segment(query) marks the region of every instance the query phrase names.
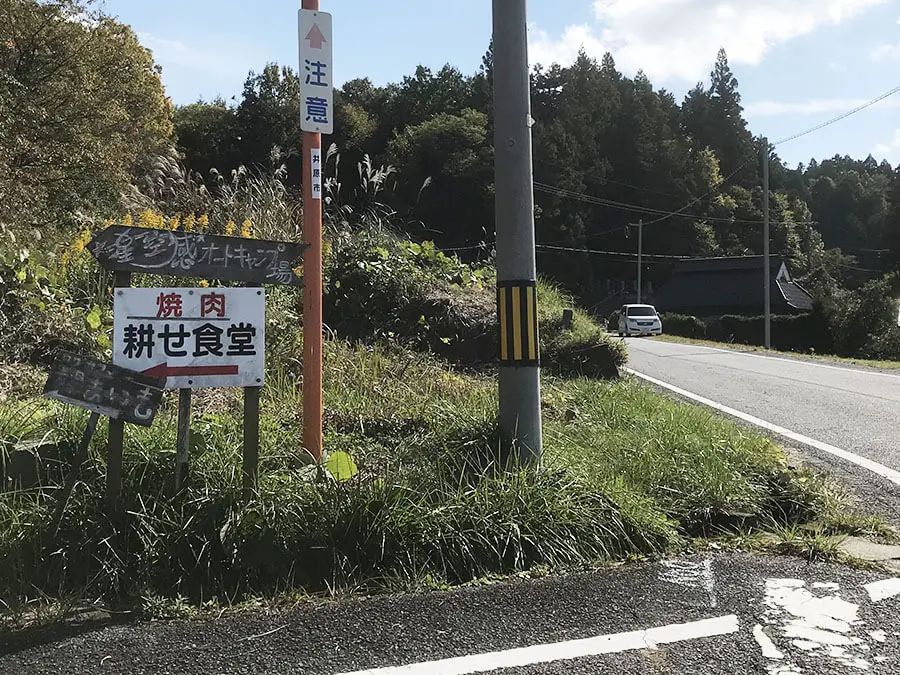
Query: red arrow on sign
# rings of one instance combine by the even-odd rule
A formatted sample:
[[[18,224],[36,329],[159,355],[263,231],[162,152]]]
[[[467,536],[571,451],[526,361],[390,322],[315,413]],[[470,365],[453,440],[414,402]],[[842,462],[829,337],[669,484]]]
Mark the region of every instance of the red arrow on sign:
[[[319,28],[318,24],[314,24],[305,39],[308,40],[312,49],[322,49],[323,44],[327,42],[323,34]]]
[[[206,366],[168,366],[167,363],[162,363],[142,372],[145,374],[161,379],[165,379],[169,377],[184,376],[204,376],[227,375],[237,375],[239,371],[238,365]]]

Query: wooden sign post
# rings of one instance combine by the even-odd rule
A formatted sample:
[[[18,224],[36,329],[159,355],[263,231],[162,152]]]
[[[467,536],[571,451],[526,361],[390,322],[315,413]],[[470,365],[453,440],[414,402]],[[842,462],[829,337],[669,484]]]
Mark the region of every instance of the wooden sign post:
[[[322,389],[323,370],[322,259],[322,191],[324,167],[322,163],[321,134],[333,134],[334,115],[333,94],[334,83],[332,25],[332,14],[319,11],[319,0],[302,0],[298,15],[299,39],[302,155],[303,237],[311,245],[305,253],[304,268],[305,279],[303,309],[304,350],[303,359],[303,448],[318,462],[321,458],[323,442],[323,412]]]
[[[191,390],[200,387],[238,386],[244,389],[243,487],[246,495],[256,486],[259,442],[259,397],[264,378],[265,296],[262,284],[302,285],[302,281],[294,271],[308,245],[113,225],[97,234],[87,247],[104,268],[116,271],[113,359],[116,364],[163,379],[167,388],[179,389],[175,482],[177,490],[185,485],[188,474]],[[195,277],[244,282],[247,288],[129,288],[133,272],[182,277]],[[123,427],[111,425],[108,470],[119,481],[110,481],[110,500],[114,503],[119,494]]]
[[[164,378],[167,388],[179,390],[175,478],[176,489],[181,489],[187,482],[190,441],[191,396],[192,389],[214,387],[237,387],[257,389],[262,386],[265,375],[265,291],[260,287],[222,288],[136,288],[116,289],[114,303],[113,362],[128,369]]]
[[[126,422],[144,426],[151,425],[161,402],[164,382],[156,378],[138,373],[89,357],[67,352],[60,352],[54,362],[44,390],[44,396],[86,409],[92,412],[78,449],[74,463],[64,487],[63,495],[58,505],[55,530],[61,518],[79,470],[87,457],[88,446],[93,435],[100,415],[110,417],[110,435],[114,424],[123,429]],[[107,469],[107,495],[113,495],[117,499],[121,489],[121,461],[114,465],[108,462]]]

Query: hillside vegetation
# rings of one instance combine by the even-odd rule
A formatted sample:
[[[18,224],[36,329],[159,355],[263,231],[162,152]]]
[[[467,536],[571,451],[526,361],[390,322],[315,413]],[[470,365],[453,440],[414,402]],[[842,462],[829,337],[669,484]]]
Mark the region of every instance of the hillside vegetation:
[[[325,449],[324,463],[315,465],[300,448],[303,323],[296,289],[268,288],[259,488],[246,496],[241,489],[241,392],[223,389],[197,391],[191,428],[190,473],[182,489],[174,487],[175,405],[170,395],[152,428],[127,428],[122,502],[113,510],[104,501],[106,423],[102,422],[84,464],[72,466],[87,414],[40,397],[47,363],[61,347],[111,359],[112,275],[101,270],[85,249],[93,234],[112,224],[298,242],[303,205],[298,199],[297,76],[274,65],[249,77],[239,104],[205,103],[172,109],[151,56],[131,29],[103,15],[85,0],[0,0],[0,15],[17,17],[0,28],[0,101],[17,101],[0,118],[0,603],[11,623],[33,618],[36,607],[89,601],[151,610],[188,602],[230,604],[252,596],[441,587],[499,574],[555,571],[683,551],[711,537],[727,542],[761,535],[778,550],[827,555],[831,533],[880,532],[879,523],[854,516],[851,502],[824,477],[791,467],[771,441],[695,408],[671,401],[618,376],[626,354],[581,307],[592,304],[606,272],[578,257],[540,258],[538,295],[543,373],[544,461],[540,466],[511,466],[500,451],[497,429],[495,287],[491,174],[490,52],[473,78],[448,67],[435,74],[423,68],[399,84],[376,88],[364,79],[348,82],[339,94],[337,135],[327,155],[325,263]],[[624,78],[608,58],[533,73],[537,177],[662,209],[705,194],[689,215],[647,234],[649,251],[729,253],[751,247],[760,194],[753,190],[752,145],[723,53],[708,91],[699,86],[680,107],[643,77]],[[779,245],[840,304],[840,254],[825,251],[827,235],[814,229],[798,181],[809,185],[820,169],[797,172],[773,170]],[[625,220],[539,183],[538,238],[580,246]],[[217,285],[216,279],[174,279],[137,274],[136,286]],[[894,185],[890,167],[865,165],[866,184]],[[78,479],[57,528],[54,518],[70,470]],[[860,237],[888,236],[874,225],[862,227]],[[575,309],[571,327],[562,322],[564,308]]]

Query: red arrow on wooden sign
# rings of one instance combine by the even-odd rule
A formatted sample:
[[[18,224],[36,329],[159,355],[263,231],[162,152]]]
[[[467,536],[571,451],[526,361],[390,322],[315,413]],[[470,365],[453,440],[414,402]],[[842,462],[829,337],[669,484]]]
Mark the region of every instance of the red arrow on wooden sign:
[[[324,35],[319,28],[318,24],[314,24],[312,28],[307,35],[305,39],[308,40],[312,49],[322,49],[323,44],[327,42]]]
[[[163,379],[170,377],[185,376],[204,376],[227,375],[237,375],[239,371],[238,365],[204,366],[168,366],[167,363],[162,363],[143,371],[144,374]]]

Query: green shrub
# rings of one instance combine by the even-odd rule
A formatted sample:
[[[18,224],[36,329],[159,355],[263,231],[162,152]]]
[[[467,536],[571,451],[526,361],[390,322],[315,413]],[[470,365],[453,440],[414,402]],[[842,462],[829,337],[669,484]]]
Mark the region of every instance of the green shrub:
[[[900,349],[896,349],[897,340],[894,336],[898,315],[898,291],[900,291],[900,275],[894,273],[877,280],[871,281],[856,291],[842,294],[835,303],[831,313],[831,324],[834,336],[835,350],[841,356],[870,358],[877,353],[879,359],[900,360]]]
[[[833,349],[831,333],[827,319],[820,306],[810,313],[799,315],[771,315],[771,343],[774,348],[784,351],[830,353]],[[765,345],[765,316],[749,316],[725,315],[709,323],[706,328],[707,337],[715,341],[760,346]]]
[[[666,313],[661,315],[664,333],[688,338],[701,339],[706,338],[707,334],[706,325],[696,317],[681,314],[671,313]]]
[[[75,302],[69,294],[69,290],[62,282],[64,274],[33,254],[29,249],[18,244],[12,233],[0,230],[0,361],[18,363],[47,363],[57,348],[62,347],[96,353],[109,346],[109,341],[101,328],[112,312],[84,302]]]
[[[870,333],[866,342],[860,350],[859,355],[863,359],[888,360],[900,360],[900,327],[895,325],[889,327],[882,333],[878,334],[874,333]]]
[[[422,351],[429,351],[456,364],[466,366],[484,366],[495,362],[499,349],[496,307],[495,274],[492,267],[473,267],[445,255],[428,242],[420,244],[401,240],[388,234],[362,231],[335,236],[328,264],[324,312],[326,324],[341,338],[367,342],[384,339]],[[539,282],[537,291],[542,363],[549,372],[566,375],[597,377],[615,377],[625,360],[624,349],[608,339],[604,330],[582,312],[576,311],[571,329],[562,326],[562,310],[575,306],[573,298],[550,284]]]

